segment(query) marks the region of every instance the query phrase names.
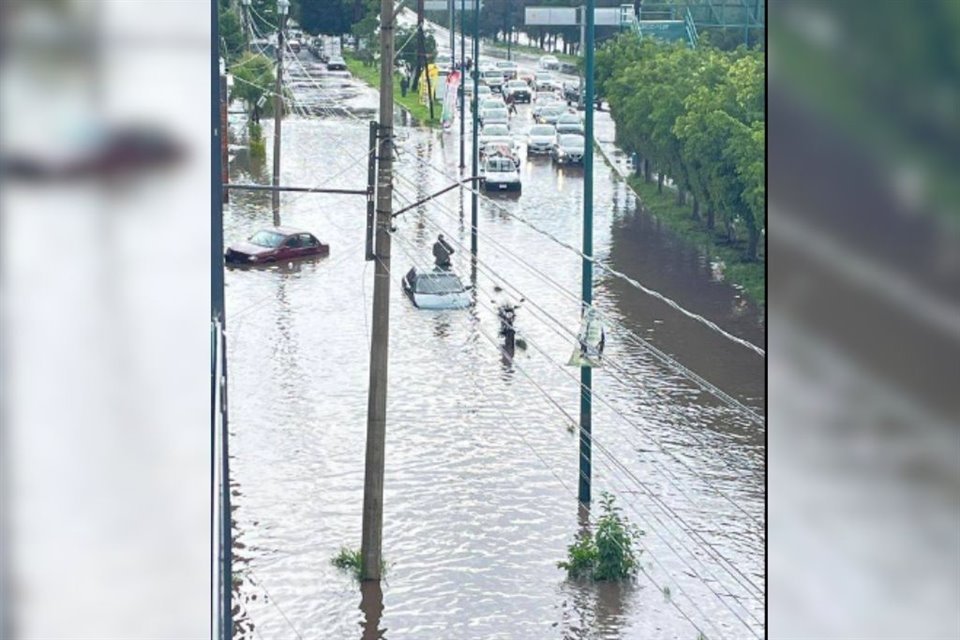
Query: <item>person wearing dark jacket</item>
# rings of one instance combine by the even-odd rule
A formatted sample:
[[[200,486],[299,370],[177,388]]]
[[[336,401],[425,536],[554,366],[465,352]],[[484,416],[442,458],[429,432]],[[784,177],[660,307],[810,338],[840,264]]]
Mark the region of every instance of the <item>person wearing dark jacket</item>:
[[[454,249],[452,247],[445,239],[443,234],[439,234],[438,239],[433,246],[433,254],[436,266],[443,269],[448,269],[451,265],[450,256],[454,253]]]

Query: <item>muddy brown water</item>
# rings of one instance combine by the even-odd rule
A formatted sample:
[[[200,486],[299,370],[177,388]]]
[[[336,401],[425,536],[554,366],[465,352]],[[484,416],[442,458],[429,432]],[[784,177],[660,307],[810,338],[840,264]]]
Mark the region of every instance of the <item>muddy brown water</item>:
[[[235,620],[240,638],[697,638],[697,626],[710,638],[744,638],[763,633],[765,426],[699,388],[682,369],[666,365],[642,346],[641,338],[760,413],[765,400],[763,360],[613,278],[597,276],[595,300],[609,320],[608,367],[594,373],[594,492],[611,491],[627,516],[642,529],[642,573],[633,583],[595,585],[570,581],[556,565],[584,522],[577,503],[579,390],[576,369],[565,366],[579,322],[580,259],[515,219],[512,213],[576,246],[580,244],[583,169],[556,169],[548,158],[526,159],[522,166],[523,193],[479,203],[480,255],[473,308],[460,311],[418,311],[401,292],[398,279],[413,265],[429,266],[431,245],[440,230],[455,243],[454,270],[468,280],[470,195],[453,191],[398,218],[393,246],[384,536],[385,578],[381,585],[360,585],[330,562],[341,546],[359,547],[373,267],[363,259],[365,200],[352,195],[283,194],[282,223],[310,230],[332,246],[329,258],[261,270],[232,270],[227,273],[232,478],[235,554]],[[686,247],[652,219],[598,155],[596,162],[595,253],[619,269],[752,342],[763,344],[762,314],[716,278],[707,258]],[[340,82],[298,82],[294,93],[310,115],[291,115],[283,125],[283,184],[362,188],[366,180],[367,123],[377,95]],[[458,135],[416,128],[398,126],[398,206],[443,188],[458,171]],[[510,284],[527,296],[516,323],[528,346],[508,359],[497,348],[494,286]],[[225,238],[236,242],[271,222],[269,193],[234,192],[225,212]],[[257,163],[240,147],[231,166],[231,181],[269,183],[270,159]],[[328,106],[343,94],[361,115],[358,120]],[[512,126],[520,138],[530,122],[529,107],[523,105]]]

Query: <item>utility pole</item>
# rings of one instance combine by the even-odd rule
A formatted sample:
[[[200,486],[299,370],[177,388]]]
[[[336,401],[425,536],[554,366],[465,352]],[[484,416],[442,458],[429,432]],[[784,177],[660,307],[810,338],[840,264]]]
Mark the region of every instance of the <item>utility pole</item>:
[[[479,22],[480,0],[474,0],[473,45],[473,63],[471,69],[473,76],[472,121],[472,174],[474,181],[472,185],[471,212],[471,255],[476,259],[478,243],[478,196],[479,182],[477,178],[479,174],[478,123],[479,62],[480,53],[479,42]]]
[[[462,172],[465,168],[465,110],[466,96],[465,87],[468,79],[465,61],[465,22],[466,0],[461,0],[460,27],[460,47],[461,77],[459,89],[461,95],[460,106],[460,163],[459,167]]]
[[[290,0],[277,0],[277,5],[280,18],[278,28],[277,64],[276,83],[274,99],[274,134],[273,157],[273,176],[272,183],[274,187],[278,187],[280,183],[281,124],[283,111],[282,88],[284,32],[287,14],[290,4]],[[280,226],[280,191],[275,189],[272,193],[272,202],[273,222],[274,226]]]
[[[585,77],[585,139],[583,205],[584,209],[583,226],[582,251],[584,255],[582,262],[582,292],[583,304],[582,313],[586,313],[592,303],[593,253],[593,193],[594,103],[594,44],[595,0],[586,0]],[[591,499],[592,411],[592,369],[588,367],[581,367],[580,440],[580,451],[579,502],[587,504]]]
[[[386,415],[389,327],[390,273],[392,207],[393,99],[394,17],[393,0],[381,0],[381,60],[377,202],[376,213],[375,273],[374,278],[372,332],[369,374],[368,405],[361,554],[361,579],[366,580],[379,580],[381,576]]]

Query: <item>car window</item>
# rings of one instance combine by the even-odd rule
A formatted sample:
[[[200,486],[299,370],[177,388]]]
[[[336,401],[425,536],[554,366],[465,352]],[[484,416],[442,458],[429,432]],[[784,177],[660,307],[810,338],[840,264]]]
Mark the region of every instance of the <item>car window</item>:
[[[575,147],[576,146],[584,146],[583,137],[576,135],[564,135],[560,137],[560,141],[562,145],[567,146]]]
[[[515,170],[516,166],[514,162],[505,158],[495,157],[488,160],[487,167],[488,171],[499,172],[511,172]]]
[[[284,247],[289,248],[299,248],[303,245],[299,236],[292,236],[286,240],[283,244]]]
[[[299,236],[300,238],[301,246],[306,247],[315,247],[319,245],[318,240],[310,234],[304,233]]]
[[[547,126],[536,126],[531,128],[530,133],[533,136],[538,136],[553,135],[555,131],[553,127]]]
[[[502,125],[491,125],[484,128],[483,133],[487,135],[496,136],[502,136],[509,135],[509,127]]]
[[[251,237],[249,241],[255,245],[268,248],[276,248],[284,241],[285,236],[276,232],[263,230],[258,232]]]
[[[459,279],[455,275],[449,274],[424,274],[417,278],[416,287],[417,293],[438,294],[457,293],[463,291],[463,287]]]

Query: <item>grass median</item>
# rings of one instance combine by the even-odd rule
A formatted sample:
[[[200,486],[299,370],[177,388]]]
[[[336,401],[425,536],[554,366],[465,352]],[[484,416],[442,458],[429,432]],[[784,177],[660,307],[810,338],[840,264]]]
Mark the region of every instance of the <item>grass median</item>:
[[[428,105],[421,104],[419,94],[410,90],[404,97],[400,88],[400,75],[394,73],[394,102],[410,113],[420,124],[433,127],[439,127],[441,123],[442,104],[438,103],[434,104],[434,118],[430,119],[430,114]],[[350,72],[357,78],[375,88],[379,88],[380,82],[380,64],[368,65],[349,52],[345,52],[344,59]]]
[[[628,183],[637,194],[647,210],[662,220],[681,237],[705,251],[710,259],[721,259],[725,265],[724,278],[727,282],[739,285],[752,300],[759,305],[765,305],[765,261],[761,260],[752,262],[743,259],[743,248],[732,244],[726,244],[692,217],[692,208],[687,205],[678,205],[675,190],[665,188],[660,194],[656,182],[645,182],[641,176],[629,176]]]

